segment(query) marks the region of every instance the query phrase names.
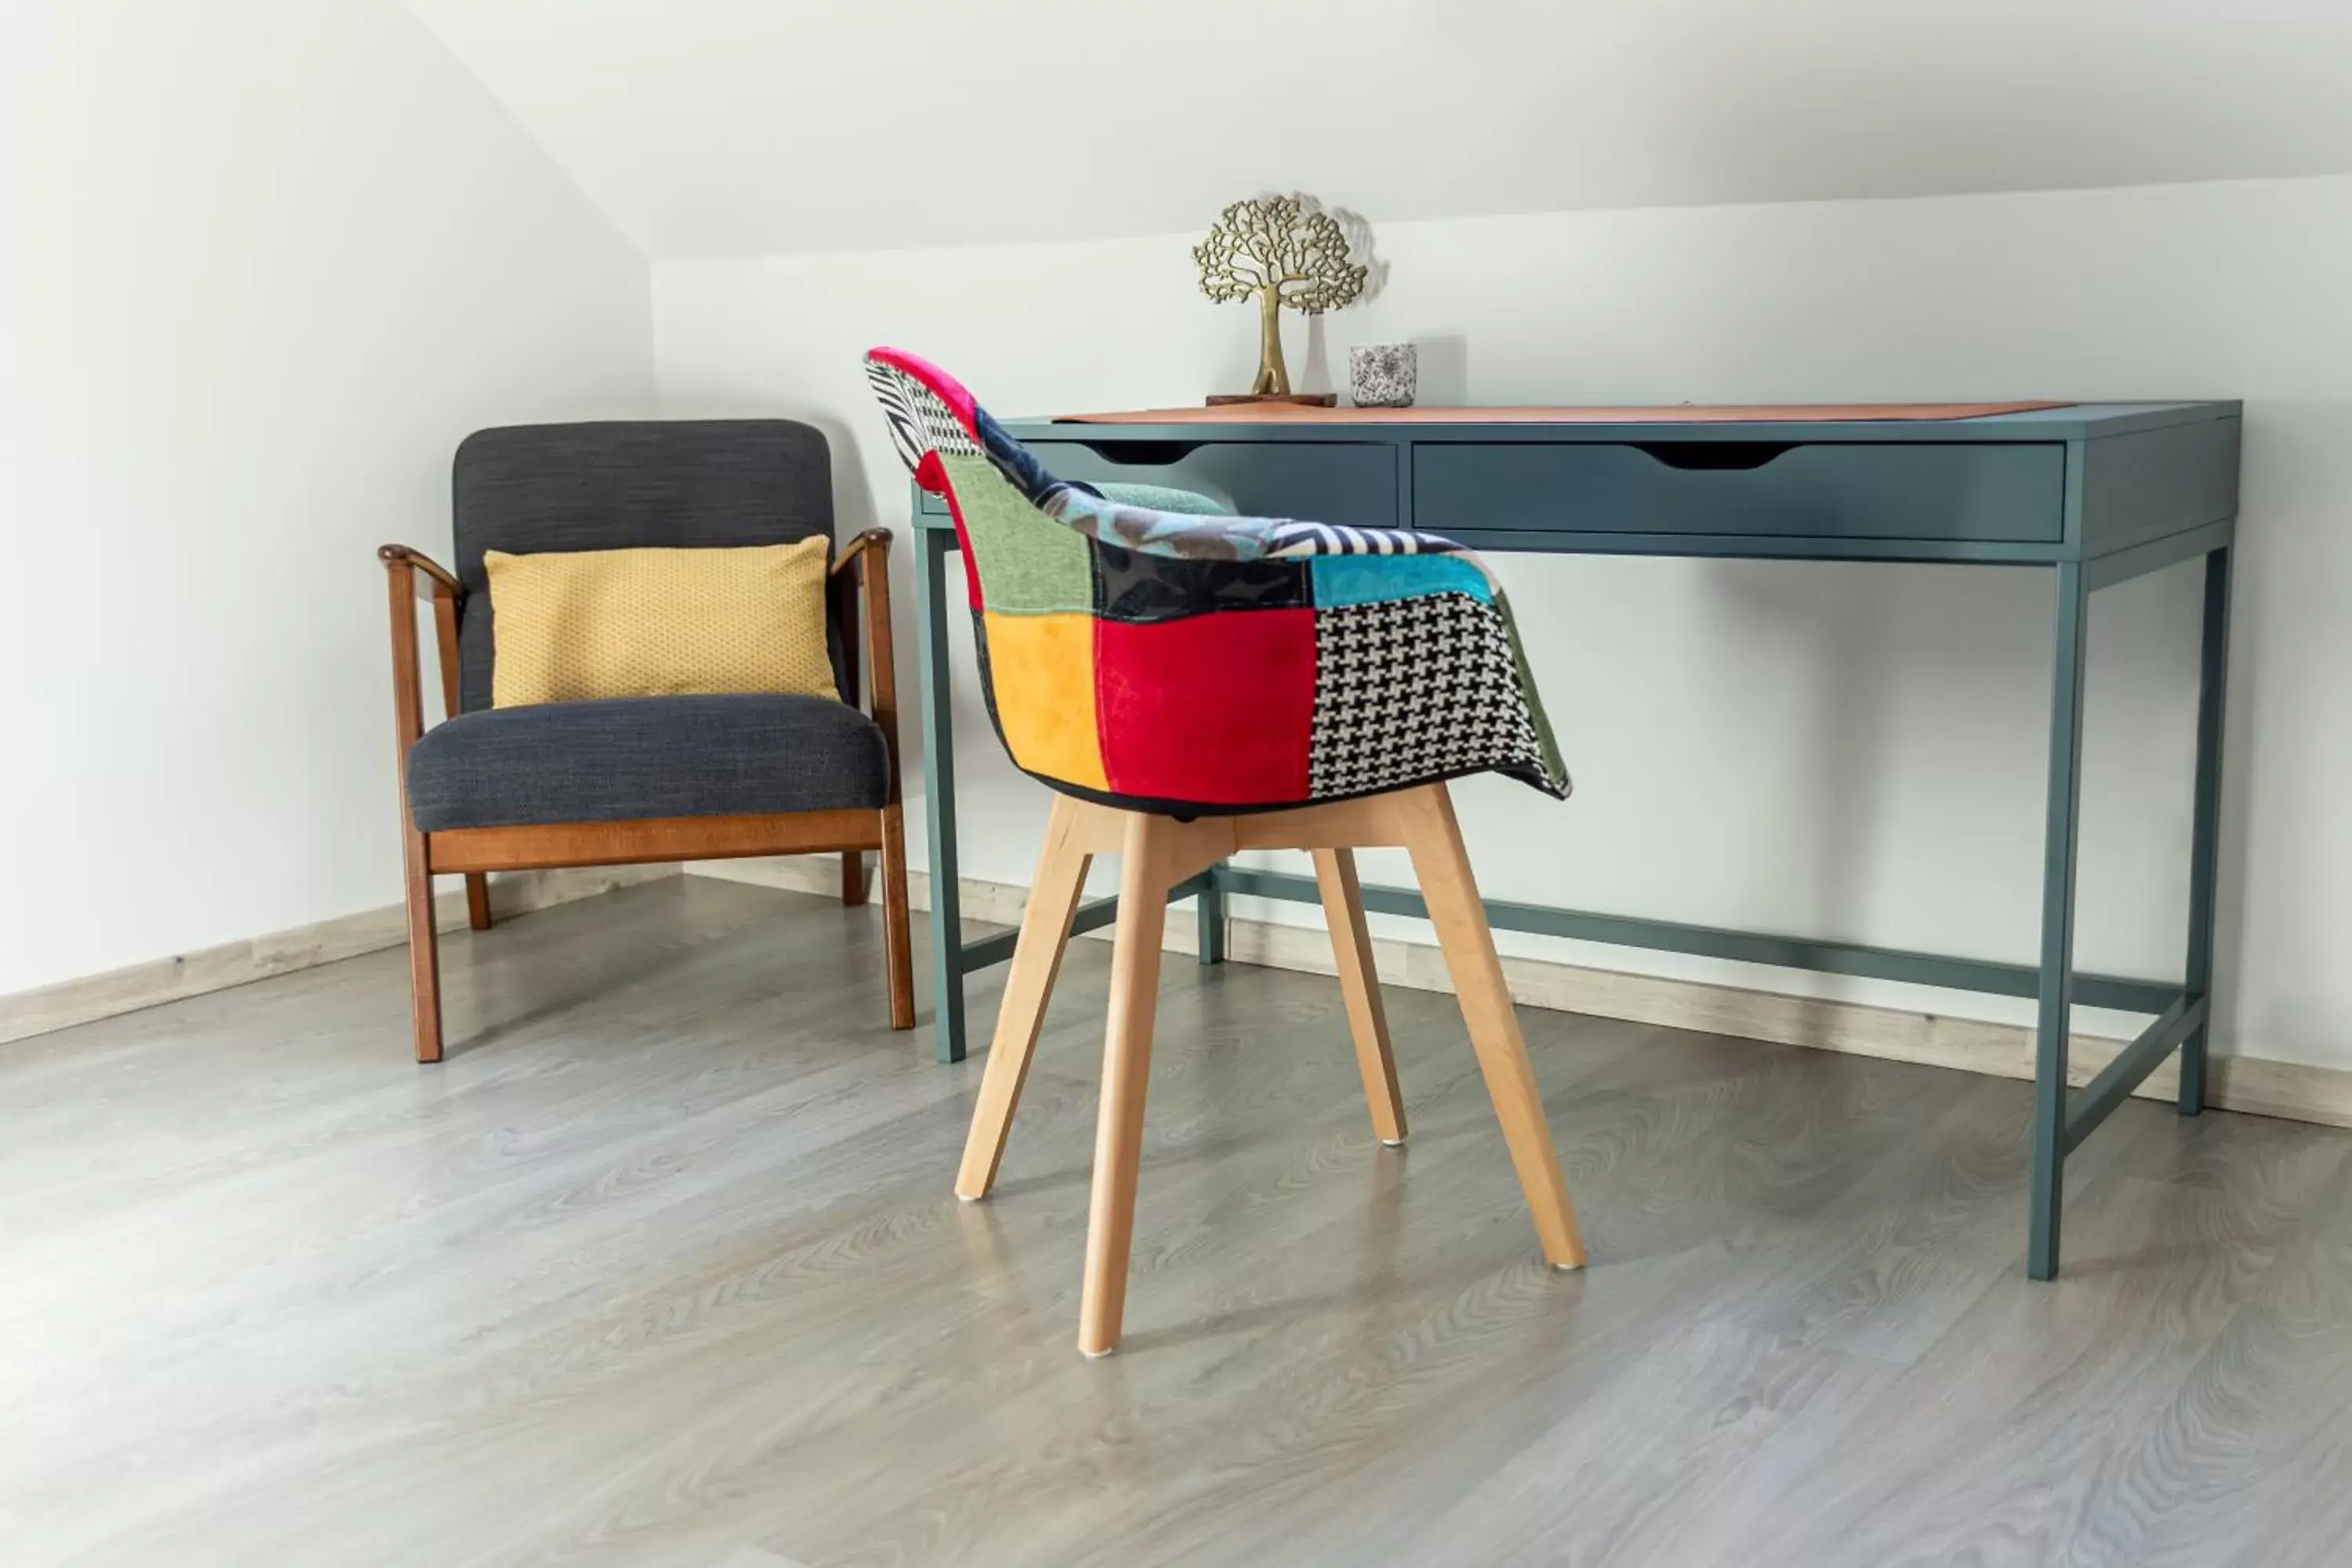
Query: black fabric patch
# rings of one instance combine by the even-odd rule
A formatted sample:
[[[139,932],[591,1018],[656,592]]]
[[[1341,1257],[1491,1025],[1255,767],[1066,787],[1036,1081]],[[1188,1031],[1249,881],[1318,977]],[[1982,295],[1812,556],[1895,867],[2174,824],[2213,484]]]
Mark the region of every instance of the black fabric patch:
[[[1240,562],[1179,559],[1096,542],[1091,553],[1096,614],[1103,618],[1129,623],[1163,622],[1212,612],[1255,609],[1293,609],[1312,606],[1308,563],[1293,560]]]
[[[974,647],[985,709],[993,730],[1009,760],[1013,754],[1011,746],[1003,732],[994,692],[984,610],[976,607],[971,610]],[[927,758],[926,766],[931,765]]]

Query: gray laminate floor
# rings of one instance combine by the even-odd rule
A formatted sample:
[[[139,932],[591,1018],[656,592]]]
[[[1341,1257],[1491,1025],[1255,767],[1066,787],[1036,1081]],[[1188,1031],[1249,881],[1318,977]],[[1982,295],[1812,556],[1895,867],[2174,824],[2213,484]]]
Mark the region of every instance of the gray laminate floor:
[[[993,1201],[960,1206],[949,1188],[979,1061],[947,1070],[883,1024],[876,919],[809,898],[685,879],[554,910],[447,945],[453,1059],[436,1070],[407,1063],[403,955],[393,952],[0,1048],[0,1563],[30,1564],[982,1563],[2334,1564],[2352,1555],[2352,1138],[2285,1122],[2127,1105],[2078,1160],[2065,1280],[2041,1288],[2020,1278],[2026,1086],[1880,1062],[1527,1011],[1529,1041],[1596,1262],[1580,1277],[1543,1271],[1450,997],[1389,994],[1414,1138],[1401,1153],[1370,1140],[1333,983],[1255,968],[1168,968],[1124,1351],[1092,1363],[1073,1350],[1106,949],[1076,946]]]

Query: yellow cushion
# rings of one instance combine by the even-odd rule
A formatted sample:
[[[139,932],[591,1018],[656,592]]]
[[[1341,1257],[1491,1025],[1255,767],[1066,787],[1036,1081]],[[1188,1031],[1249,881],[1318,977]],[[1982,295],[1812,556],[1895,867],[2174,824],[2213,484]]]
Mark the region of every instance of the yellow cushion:
[[[493,551],[485,552],[495,628],[493,705],[499,708],[604,698],[719,693],[784,693],[839,697],[827,653],[824,600],[828,542],[821,536],[785,545],[741,548],[648,548],[517,555]]]

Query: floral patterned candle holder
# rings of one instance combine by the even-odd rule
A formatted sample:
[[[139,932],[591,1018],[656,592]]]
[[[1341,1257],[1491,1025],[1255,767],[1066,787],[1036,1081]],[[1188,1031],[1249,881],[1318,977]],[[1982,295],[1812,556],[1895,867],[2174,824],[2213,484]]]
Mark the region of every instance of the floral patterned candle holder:
[[[1350,347],[1349,353],[1350,390],[1355,405],[1366,407],[1406,407],[1414,404],[1417,387],[1417,353],[1412,343]]]

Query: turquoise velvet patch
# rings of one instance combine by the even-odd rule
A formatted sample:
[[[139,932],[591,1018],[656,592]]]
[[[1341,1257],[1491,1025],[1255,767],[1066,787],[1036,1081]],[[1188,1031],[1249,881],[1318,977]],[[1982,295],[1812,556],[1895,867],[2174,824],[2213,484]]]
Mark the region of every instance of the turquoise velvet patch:
[[[1329,556],[1311,558],[1312,602],[1318,608],[1407,599],[1444,592],[1461,592],[1482,603],[1492,603],[1493,593],[1484,574],[1468,560],[1444,554]]]

